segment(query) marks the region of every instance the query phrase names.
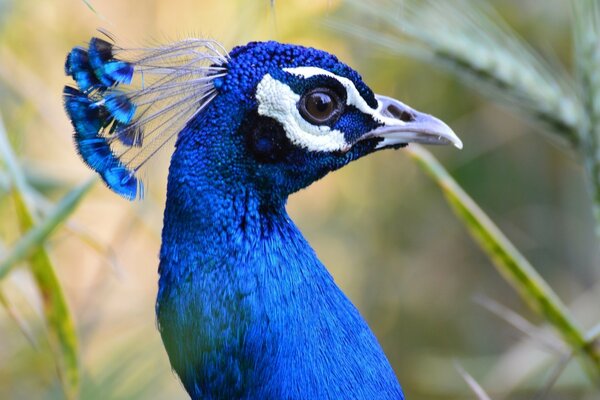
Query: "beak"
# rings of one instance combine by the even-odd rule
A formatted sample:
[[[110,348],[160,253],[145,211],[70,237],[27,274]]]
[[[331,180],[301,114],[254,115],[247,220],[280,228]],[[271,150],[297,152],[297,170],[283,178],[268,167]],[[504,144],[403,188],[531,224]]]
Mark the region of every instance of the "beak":
[[[462,142],[449,126],[440,120],[430,115],[417,111],[397,100],[386,96],[376,95],[379,105],[375,115],[379,120],[383,122],[383,125],[367,133],[360,140],[371,138],[383,138],[376,148],[379,149],[396,145],[414,143],[440,145],[452,144],[460,150],[463,146]]]

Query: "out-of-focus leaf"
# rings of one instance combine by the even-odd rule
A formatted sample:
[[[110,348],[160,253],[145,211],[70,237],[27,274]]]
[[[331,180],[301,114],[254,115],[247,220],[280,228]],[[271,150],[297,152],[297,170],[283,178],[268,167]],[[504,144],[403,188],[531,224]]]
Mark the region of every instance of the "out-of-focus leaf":
[[[58,356],[56,357],[60,377],[65,394],[68,399],[74,399],[78,398],[79,385],[78,344],[74,321],[69,310],[60,284],[56,275],[50,258],[43,245],[39,245],[29,258],[30,268],[35,280],[42,299],[44,313],[47,323],[50,342]],[[19,193],[15,191],[13,196],[15,201],[18,219],[23,231],[31,229],[34,222]]]
[[[427,150],[417,145],[410,145],[409,154],[416,160],[418,164],[438,185],[442,190],[448,202],[483,250],[487,253],[499,272],[517,291],[531,309],[538,313],[557,330],[576,353],[584,354],[595,367],[594,371],[600,373],[600,352],[588,343],[582,330],[572,319],[568,310],[549,286],[525,258],[466,192],[462,189],[438,161]]]
[[[39,192],[45,192],[59,190],[63,190],[69,187],[67,183],[48,175],[43,175],[35,171],[29,171],[25,167],[26,180],[35,191],[38,192],[38,200],[39,198]],[[0,171],[0,197],[8,193],[11,185],[9,176],[4,171]]]
[[[0,279],[4,278],[13,267],[31,255],[34,250],[44,243],[56,228],[67,220],[82,199],[90,190],[97,180],[95,177],[65,195],[43,221],[34,226],[25,233],[0,262]]]
[[[78,344],[74,321],[69,310],[61,287],[56,275],[50,257],[41,243],[29,257],[30,267],[42,299],[44,313],[48,328],[49,340],[54,350],[60,378],[65,395],[67,399],[76,399],[78,395],[80,382],[79,376],[78,353]],[[22,169],[10,145],[3,122],[0,115],[0,156],[6,165],[11,179],[13,197],[15,202],[17,218],[23,232],[31,230],[36,225],[36,216],[31,202],[26,197],[30,192]],[[47,229],[48,234],[53,229]],[[67,212],[62,218],[66,218]],[[45,229],[41,229],[42,234]]]
[[[82,0],[87,7],[94,13],[97,14],[97,12],[89,0]]]
[[[538,345],[542,347],[549,352],[560,355],[569,354],[562,341],[552,336],[547,335],[545,329],[536,326],[532,323],[516,312],[505,306],[489,298],[482,296],[476,296],[475,301],[483,307],[508,323],[525,335],[529,337]]]
[[[17,158],[14,153],[10,144],[3,121],[2,115],[0,113],[0,162],[5,164],[9,174],[10,184],[16,191],[24,195],[30,195],[30,191],[26,182],[26,178]]]
[[[479,400],[492,400],[489,396],[481,386],[461,365],[456,362],[455,367],[463,379],[467,384]]]
[[[588,331],[587,336],[589,339],[590,340],[596,340],[596,341],[600,340],[600,324],[597,324]]]
[[[32,346],[37,347],[36,341],[27,323],[9,301],[4,294],[0,288],[0,303],[4,308],[9,316],[15,323]]]
[[[103,338],[101,343],[96,343],[94,349],[86,354],[86,361],[89,366],[85,371],[87,375],[82,386],[81,398],[87,400],[122,399],[132,400],[145,399],[173,398],[170,396],[165,396],[163,392],[169,381],[175,379],[171,373],[169,364],[165,356],[159,336],[148,334],[148,326],[142,326],[137,322],[129,320],[123,325],[119,324],[119,334]]]
[[[123,347],[111,352],[109,356],[97,362],[96,366],[100,371],[84,385],[82,397],[88,400],[116,399],[121,398],[132,399],[146,399],[155,397],[162,383],[161,378],[168,374],[168,370],[165,366],[162,358],[158,357],[156,353],[148,353],[147,348],[148,344],[145,338],[137,338]]]
[[[594,210],[598,224],[596,233],[600,234],[600,156],[598,150],[600,146],[600,7],[597,0],[575,0],[573,4],[574,13],[573,24],[575,51],[575,65],[580,94],[585,112],[585,121],[580,126],[579,133],[587,172],[593,188]]]

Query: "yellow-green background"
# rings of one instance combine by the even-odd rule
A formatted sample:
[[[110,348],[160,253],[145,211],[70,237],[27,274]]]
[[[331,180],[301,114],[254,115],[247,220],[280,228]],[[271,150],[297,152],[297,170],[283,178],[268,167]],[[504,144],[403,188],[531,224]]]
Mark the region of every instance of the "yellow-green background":
[[[311,0],[277,1],[273,9],[268,0],[187,1],[92,0],[93,12],[82,0],[0,0],[0,110],[14,147],[37,187],[52,200],[93,174],[79,160],[71,140],[72,129],[62,109],[61,90],[68,81],[63,72],[64,56],[74,45],[82,45],[102,26],[127,46],[174,40],[192,35],[219,39],[227,48],[250,41],[271,39],[318,47],[333,53],[359,71],[374,91],[399,98],[448,122],[463,140],[465,149],[439,148],[433,151],[462,185],[523,252],[583,321],[600,321],[600,304],[589,299],[600,290],[599,257],[588,197],[580,165],[547,142],[532,125],[485,100],[433,66],[391,55],[328,28],[324,21],[361,22],[361,15],[349,9],[343,1]],[[485,385],[491,395],[501,397],[509,382],[522,381],[508,398],[531,399],[555,359],[530,376],[528,366],[544,353],[536,343],[526,342],[522,334],[472,301],[476,294],[492,297],[535,321],[452,214],[436,187],[402,151],[388,151],[360,160],[291,197],[288,210],[342,288],[362,312],[382,344],[410,400],[474,398],[452,364],[456,359]],[[148,167],[148,190],[145,201],[129,203],[98,184],[66,225],[50,241],[50,252],[75,319],[80,342],[83,398],[132,398],[183,399],[187,396],[172,373],[155,325],[154,308],[163,201],[169,155],[167,150]],[[0,283],[2,289],[37,340],[34,348],[5,311],[0,308],[0,399],[52,399],[61,397],[54,361],[48,347],[38,296],[28,271],[22,267]],[[569,8],[565,1],[491,1],[517,30],[556,63],[570,64]],[[583,373],[574,366],[565,373],[549,399],[595,399]],[[0,189],[0,241],[2,253],[19,238],[13,200]]]

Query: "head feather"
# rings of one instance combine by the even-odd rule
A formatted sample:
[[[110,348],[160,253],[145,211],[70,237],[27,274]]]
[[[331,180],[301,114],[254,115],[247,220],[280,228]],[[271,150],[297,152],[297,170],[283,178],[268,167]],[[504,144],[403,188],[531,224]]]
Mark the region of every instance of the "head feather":
[[[75,129],[75,142],[84,161],[99,174],[112,190],[129,199],[143,196],[143,188],[138,172],[169,140],[173,138],[215,98],[217,92],[213,81],[225,75],[229,55],[220,44],[212,40],[192,38],[169,44],[146,48],[122,48],[104,39],[92,38],[87,49],[76,47],[69,53],[65,66],[66,73],[74,79],[79,88],[65,87],[64,94],[65,107]]]

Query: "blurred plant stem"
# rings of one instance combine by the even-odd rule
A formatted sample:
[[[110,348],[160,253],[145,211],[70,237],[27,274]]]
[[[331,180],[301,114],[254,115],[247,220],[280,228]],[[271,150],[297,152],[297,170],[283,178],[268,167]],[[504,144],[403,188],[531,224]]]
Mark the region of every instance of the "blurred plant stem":
[[[463,379],[468,385],[479,400],[491,400],[491,398],[471,375],[457,362],[455,362],[455,367]]]
[[[22,318],[19,312],[9,301],[4,294],[0,288],[0,304],[6,311],[8,315],[15,323],[31,345],[37,349],[37,343],[26,320]]]
[[[573,1],[574,26],[575,72],[584,110],[584,118],[579,127],[582,155],[589,180],[594,204],[594,213],[597,223],[596,233],[600,236],[600,9],[596,0]]]
[[[82,0],[86,6],[87,6],[89,10],[96,14],[97,14],[97,12],[93,6],[90,1],[86,0]]]
[[[31,271],[39,291],[48,328],[49,341],[54,351],[60,379],[66,399],[78,399],[80,381],[78,341],[74,321],[66,302],[64,294],[49,255],[44,246],[44,242],[41,240],[33,243],[38,246],[32,248],[28,258]],[[23,171],[16,156],[13,151],[8,138],[1,115],[0,116],[0,156],[8,171],[12,185],[12,194],[15,204],[17,218],[22,232],[33,231],[37,221],[37,214],[33,199]],[[49,234],[52,229],[42,229],[41,231]],[[69,214],[63,214],[64,219]],[[42,239],[48,235],[41,235]],[[9,270],[5,267],[4,272]]]
[[[25,232],[19,241],[13,245],[10,251],[0,259],[0,280],[4,278],[10,271],[15,266],[30,256],[37,248],[45,243],[54,231],[60,224],[64,223],[76,208],[79,203],[90,190],[97,181],[97,177],[93,177],[85,183],[74,189],[62,198],[60,202],[55,206],[43,220]]]
[[[459,218],[469,230],[471,234],[494,263],[498,271],[515,289],[530,307],[556,329],[575,352],[584,356],[587,360],[588,370],[593,381],[600,385],[600,349],[596,340],[592,339],[586,339],[586,334],[573,320],[569,311],[552,289],[525,258],[484,212],[458,184],[437,160],[434,156],[422,147],[417,145],[410,145],[408,149],[409,154],[415,159],[420,167],[438,184],[447,200]]]

